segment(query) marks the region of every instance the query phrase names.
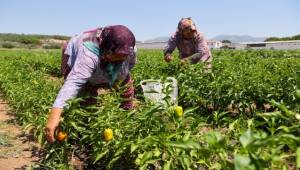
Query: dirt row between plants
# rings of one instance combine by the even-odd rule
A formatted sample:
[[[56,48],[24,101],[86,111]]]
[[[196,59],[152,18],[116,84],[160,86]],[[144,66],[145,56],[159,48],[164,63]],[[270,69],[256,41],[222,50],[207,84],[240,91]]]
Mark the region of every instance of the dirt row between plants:
[[[40,157],[39,152],[40,148],[38,144],[32,140],[32,136],[22,130],[20,126],[18,126],[15,120],[14,113],[10,111],[9,105],[3,100],[0,94],[0,170],[12,170],[19,169],[17,170],[25,169],[38,162]]]

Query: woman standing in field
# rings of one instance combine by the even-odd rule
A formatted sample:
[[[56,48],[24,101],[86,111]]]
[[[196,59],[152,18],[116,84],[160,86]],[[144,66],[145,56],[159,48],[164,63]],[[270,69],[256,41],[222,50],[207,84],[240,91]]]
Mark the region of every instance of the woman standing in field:
[[[50,113],[45,129],[46,138],[50,142],[55,142],[54,133],[59,124],[60,117],[64,107],[67,107],[67,101],[77,96],[79,92],[83,91],[94,98],[98,95],[97,90],[100,87],[112,88],[116,82],[121,82],[122,85],[125,86],[125,90],[122,96],[124,99],[120,107],[126,109],[130,109],[134,107],[132,100],[134,95],[133,81],[130,75],[130,71],[134,66],[136,62],[135,37],[131,31],[127,27],[120,25],[116,25],[112,26],[109,26],[85,32],[70,39],[68,43],[64,46],[62,56],[62,63],[61,68],[65,81],[57,96]]]
[[[182,64],[191,63],[195,64],[199,62],[200,61],[208,63],[205,68],[211,68],[211,64],[210,63],[212,59],[211,53],[206,41],[204,38],[203,34],[198,31],[197,30],[195,25],[191,18],[182,18],[178,24],[177,31],[170,37],[167,45],[164,49],[164,60],[169,63],[172,59],[172,53],[175,49],[177,47],[179,51],[179,55]]]

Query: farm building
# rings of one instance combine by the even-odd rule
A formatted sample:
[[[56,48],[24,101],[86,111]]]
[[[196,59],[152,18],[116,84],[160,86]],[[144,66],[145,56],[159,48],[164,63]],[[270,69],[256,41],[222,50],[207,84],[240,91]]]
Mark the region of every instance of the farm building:
[[[222,47],[222,42],[218,40],[207,40],[207,43],[210,49],[218,49]]]

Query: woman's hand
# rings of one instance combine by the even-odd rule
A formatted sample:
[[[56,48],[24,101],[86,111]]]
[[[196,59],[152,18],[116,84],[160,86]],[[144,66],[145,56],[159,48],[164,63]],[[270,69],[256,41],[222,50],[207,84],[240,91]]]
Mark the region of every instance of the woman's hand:
[[[61,114],[63,110],[64,109],[56,108],[52,108],[48,118],[48,121],[45,127],[45,135],[47,140],[51,143],[53,143],[55,140],[55,131],[59,124]]]
[[[164,58],[164,59],[166,62],[170,62],[172,59],[172,55],[170,54],[166,54]]]

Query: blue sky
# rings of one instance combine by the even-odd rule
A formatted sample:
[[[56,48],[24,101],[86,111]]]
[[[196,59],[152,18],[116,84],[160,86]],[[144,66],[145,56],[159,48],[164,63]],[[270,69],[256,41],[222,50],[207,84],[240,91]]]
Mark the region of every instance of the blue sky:
[[[145,40],[163,36],[168,36],[175,31],[179,18],[191,16],[199,29],[206,37],[211,38],[217,35],[224,34],[248,35],[257,36],[288,36],[300,34],[300,0],[184,0],[127,0],[119,1],[109,0],[105,1],[99,0],[22,0],[1,0],[0,5],[0,33],[46,34],[74,35],[87,30],[100,26],[116,24],[122,24],[127,26],[133,31],[136,36],[137,40]]]

